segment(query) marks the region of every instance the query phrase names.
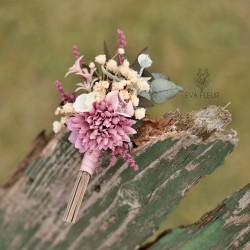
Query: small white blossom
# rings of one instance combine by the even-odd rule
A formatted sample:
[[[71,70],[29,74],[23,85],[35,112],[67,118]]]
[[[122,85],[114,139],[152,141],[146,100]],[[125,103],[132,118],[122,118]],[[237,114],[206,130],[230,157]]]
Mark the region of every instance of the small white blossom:
[[[136,94],[135,95],[134,93],[130,95],[130,99],[134,107],[135,105],[135,107],[138,106],[139,102],[139,99]]]
[[[120,65],[118,68],[119,71],[121,75],[122,75],[126,78],[128,78],[129,72],[130,72],[130,68],[128,66]]]
[[[150,87],[147,81],[142,79],[138,79],[137,83],[136,81],[136,86],[139,91],[147,91],[147,93],[150,89]]]
[[[112,85],[112,89],[113,91],[118,90],[123,90],[127,83],[127,81],[125,80],[123,80],[119,82],[114,82]]]
[[[62,107],[63,113],[67,114],[70,113],[74,113],[75,111],[73,105],[73,103],[67,103]]]
[[[126,59],[125,59],[122,64],[123,66],[128,67],[129,67],[129,61]]]
[[[130,71],[128,73],[128,78],[130,79],[134,79],[138,77],[138,75],[137,71],[136,71],[132,69],[130,69]]]
[[[56,121],[54,121],[53,124],[53,129],[54,133],[57,133],[61,131],[63,127],[64,126],[60,123],[62,122]]]
[[[141,67],[143,68],[147,68],[151,66],[152,65],[152,61],[149,56],[150,55],[144,54],[140,54],[138,57],[138,61]]]
[[[95,93],[94,97],[94,101],[98,102],[102,101],[105,97],[106,93],[105,95],[105,92],[99,91],[97,92],[93,92]]]
[[[106,55],[102,54],[95,57],[95,62],[100,63],[98,64],[104,65],[106,61]]]
[[[100,82],[96,82],[94,87],[93,88],[94,91],[106,91],[104,90],[108,89],[109,85],[109,82],[107,81],[98,81]]]
[[[135,118],[141,120],[139,119],[143,119],[145,116],[145,114],[146,110],[143,108],[139,108],[135,110]]]
[[[61,107],[57,107],[56,112],[55,110],[55,115],[59,115],[61,111]]]
[[[130,95],[128,91],[125,89],[126,90],[121,90],[120,92],[123,99],[126,100],[130,99]]]
[[[60,122],[62,125],[63,126],[66,122],[68,119],[68,117],[66,115],[65,117],[61,117]]]
[[[125,52],[124,48],[119,48],[118,51],[119,54],[123,55]]]
[[[134,84],[137,82],[138,78],[136,77],[132,77],[131,79],[130,77],[130,82]]]
[[[89,68],[94,69],[95,68],[95,64],[92,62],[90,62],[89,67]]]
[[[111,59],[107,62],[106,68],[108,68],[106,69],[112,72],[116,73],[118,69],[117,62],[115,60]]]
[[[128,60],[126,59],[125,59],[122,64],[123,66],[128,67],[129,67],[130,64]]]

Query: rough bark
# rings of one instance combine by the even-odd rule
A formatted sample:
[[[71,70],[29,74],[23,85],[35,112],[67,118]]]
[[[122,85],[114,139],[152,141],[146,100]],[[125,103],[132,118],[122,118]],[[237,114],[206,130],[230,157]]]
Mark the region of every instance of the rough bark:
[[[181,115],[179,111],[167,113],[162,119],[155,121],[149,119],[143,124],[134,140],[135,147],[133,151],[134,157],[139,166],[139,171],[134,171],[120,160],[112,167],[108,167],[108,157],[104,158],[98,174],[91,179],[79,215],[77,223],[70,225],[62,221],[63,214],[79,168],[82,155],[67,141],[67,134],[50,138],[42,149],[27,162],[26,166],[18,170],[18,175],[0,190],[0,249],[69,249],[134,249],[140,247],[143,243],[159,226],[185,195],[187,191],[203,177],[209,174],[222,164],[225,158],[235,147],[237,140],[235,131],[224,131],[224,127],[232,120],[229,112],[220,107],[211,106],[202,110]]]

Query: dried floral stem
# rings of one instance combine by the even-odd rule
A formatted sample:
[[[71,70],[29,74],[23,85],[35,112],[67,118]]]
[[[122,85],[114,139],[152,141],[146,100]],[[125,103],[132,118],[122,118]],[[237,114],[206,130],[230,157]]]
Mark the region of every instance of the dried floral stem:
[[[67,206],[64,216],[64,218],[63,220],[70,223],[75,223],[78,212],[84,196],[88,183],[90,179],[90,174],[84,171],[79,171],[76,181]]]

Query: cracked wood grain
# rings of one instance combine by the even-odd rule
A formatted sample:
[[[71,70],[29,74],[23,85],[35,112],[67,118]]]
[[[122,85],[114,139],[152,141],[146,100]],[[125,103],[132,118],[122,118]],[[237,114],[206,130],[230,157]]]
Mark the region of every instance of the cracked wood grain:
[[[98,174],[91,179],[82,205],[80,209],[78,221],[72,226],[62,221],[63,214],[81,162],[81,156],[67,140],[68,134],[52,137],[32,160],[25,166],[11,185],[2,188],[0,194],[0,249],[56,249],[60,250],[91,249],[136,249],[157,229],[170,212],[172,212],[191,187],[197,183],[200,179],[214,171],[218,166],[222,164],[226,156],[231,153],[237,143],[236,132],[232,130],[228,131],[223,130],[231,120],[230,113],[220,107],[210,106],[199,111],[183,114],[178,111],[168,113],[162,118],[158,120],[149,119],[138,129],[138,134],[133,140],[135,146],[133,153],[135,159],[139,166],[139,171],[134,171],[120,160],[113,167],[109,167],[107,157],[104,158]]]
[[[215,209],[204,215],[202,217],[197,223],[190,225],[180,227],[172,230],[168,230],[164,232],[153,242],[140,248],[140,250],[159,250],[157,249],[166,250],[202,249],[213,249],[217,250],[232,249],[237,249],[246,250],[250,249],[250,183],[243,188],[219,204]]]

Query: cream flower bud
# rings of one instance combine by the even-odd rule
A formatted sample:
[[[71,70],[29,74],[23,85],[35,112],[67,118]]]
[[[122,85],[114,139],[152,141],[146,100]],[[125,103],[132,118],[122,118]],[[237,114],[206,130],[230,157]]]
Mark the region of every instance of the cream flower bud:
[[[106,61],[106,55],[102,54],[95,57],[95,62],[99,63],[100,64],[104,65]]]
[[[128,67],[129,67],[130,64],[128,60],[126,59],[125,59],[122,64],[123,66]]]
[[[66,122],[68,119],[68,117],[64,116],[66,117],[61,117],[60,122],[62,126],[63,128],[63,126]]]
[[[92,62],[90,62],[89,67],[90,68],[92,69],[95,68],[95,64]]]
[[[106,68],[108,68],[106,69],[113,72],[117,72],[118,68],[117,63],[115,60],[111,59],[107,62]]]
[[[61,108],[59,107],[58,106],[55,112],[55,115],[59,115],[61,111]]]
[[[66,103],[62,108],[65,114],[68,113],[74,113],[75,111],[73,105],[73,103]]]
[[[98,102],[102,101],[105,97],[106,93],[105,95],[105,92],[99,91],[97,92],[93,92],[95,93],[94,98],[95,101]]]
[[[131,79],[137,78],[138,74],[137,71],[130,69],[130,71],[128,73],[128,78]]]
[[[137,87],[139,91],[147,91],[147,93],[150,89],[150,87],[147,81],[145,80],[139,79],[136,83]]]
[[[119,48],[118,51],[119,54],[123,55],[125,52],[124,48]]]
[[[53,129],[54,133],[57,133],[61,131],[63,127],[64,126],[60,123],[62,122],[56,121],[54,121],[53,124]]]
[[[133,106],[136,106],[134,107],[138,106],[139,102],[139,99],[136,94],[131,94],[130,97],[131,103],[132,101]]]
[[[121,93],[121,95],[124,100],[126,100],[130,99],[130,95],[128,91],[127,90],[123,90],[119,92]]]
[[[130,71],[129,67],[122,65],[120,65],[118,69],[119,69],[119,71],[121,74],[122,75],[126,78],[128,78],[129,73]]]
[[[122,80],[119,82],[114,82],[112,85],[112,90],[123,90],[126,85],[127,81],[126,80]]]
[[[135,110],[135,118],[139,120],[144,118],[145,116],[145,112],[147,111],[143,108],[139,108]]]
[[[107,81],[98,81],[100,82],[96,82],[94,88],[93,86],[93,90],[97,92],[100,91],[105,91],[109,86],[109,82]]]

